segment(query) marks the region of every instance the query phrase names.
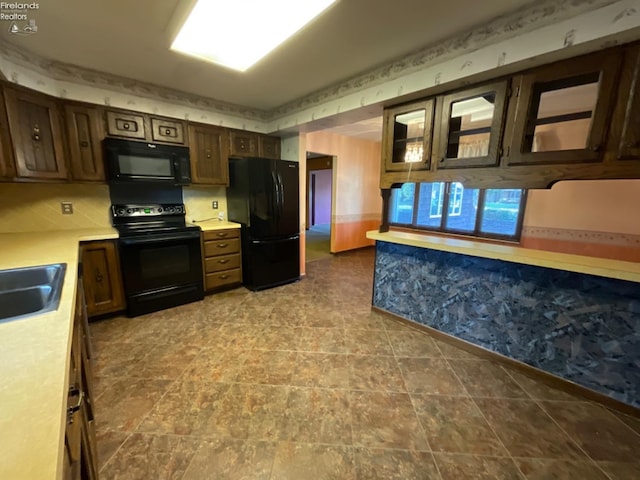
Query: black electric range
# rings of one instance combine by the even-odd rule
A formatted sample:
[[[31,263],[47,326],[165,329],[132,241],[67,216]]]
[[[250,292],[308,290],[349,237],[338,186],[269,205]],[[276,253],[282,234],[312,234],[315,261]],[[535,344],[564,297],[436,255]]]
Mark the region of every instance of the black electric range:
[[[115,204],[111,206],[112,221],[119,234],[119,253],[129,316],[136,316],[203,299],[204,293],[200,234],[201,230],[198,226],[187,225],[185,221],[185,208],[183,204]]]

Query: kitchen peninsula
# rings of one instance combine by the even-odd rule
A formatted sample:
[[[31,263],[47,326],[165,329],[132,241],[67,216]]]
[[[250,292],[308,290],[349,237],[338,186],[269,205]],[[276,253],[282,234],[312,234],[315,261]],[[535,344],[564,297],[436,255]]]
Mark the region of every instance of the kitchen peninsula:
[[[377,241],[373,301],[374,307],[562,378],[636,408],[640,406],[640,358],[638,325],[640,321],[640,266],[636,263],[533,250],[514,246],[431,235],[393,231],[382,233],[371,231],[366,236]]]

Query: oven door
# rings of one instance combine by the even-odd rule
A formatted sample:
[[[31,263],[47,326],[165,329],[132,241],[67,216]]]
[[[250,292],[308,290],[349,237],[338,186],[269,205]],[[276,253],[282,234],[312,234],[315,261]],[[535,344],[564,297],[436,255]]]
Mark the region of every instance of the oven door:
[[[136,315],[174,306],[203,298],[203,280],[200,239],[199,231],[174,233],[120,238],[119,243],[120,260],[129,314]]]

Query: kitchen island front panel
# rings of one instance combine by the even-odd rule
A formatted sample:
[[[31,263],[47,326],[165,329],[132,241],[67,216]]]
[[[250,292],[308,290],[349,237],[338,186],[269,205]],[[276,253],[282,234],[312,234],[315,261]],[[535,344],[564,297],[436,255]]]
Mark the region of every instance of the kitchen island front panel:
[[[640,407],[640,283],[558,269],[409,245],[377,240],[373,305],[379,308],[537,368],[636,407]]]

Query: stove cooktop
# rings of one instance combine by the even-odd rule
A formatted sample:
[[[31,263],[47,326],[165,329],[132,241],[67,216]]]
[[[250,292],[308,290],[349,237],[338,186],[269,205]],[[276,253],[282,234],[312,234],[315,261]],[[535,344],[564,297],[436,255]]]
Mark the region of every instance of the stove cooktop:
[[[121,236],[136,236],[166,234],[172,234],[184,232],[192,232],[199,231],[201,227],[194,225],[187,225],[185,221],[185,209],[184,204],[117,204],[111,206],[113,226],[119,231]]]

